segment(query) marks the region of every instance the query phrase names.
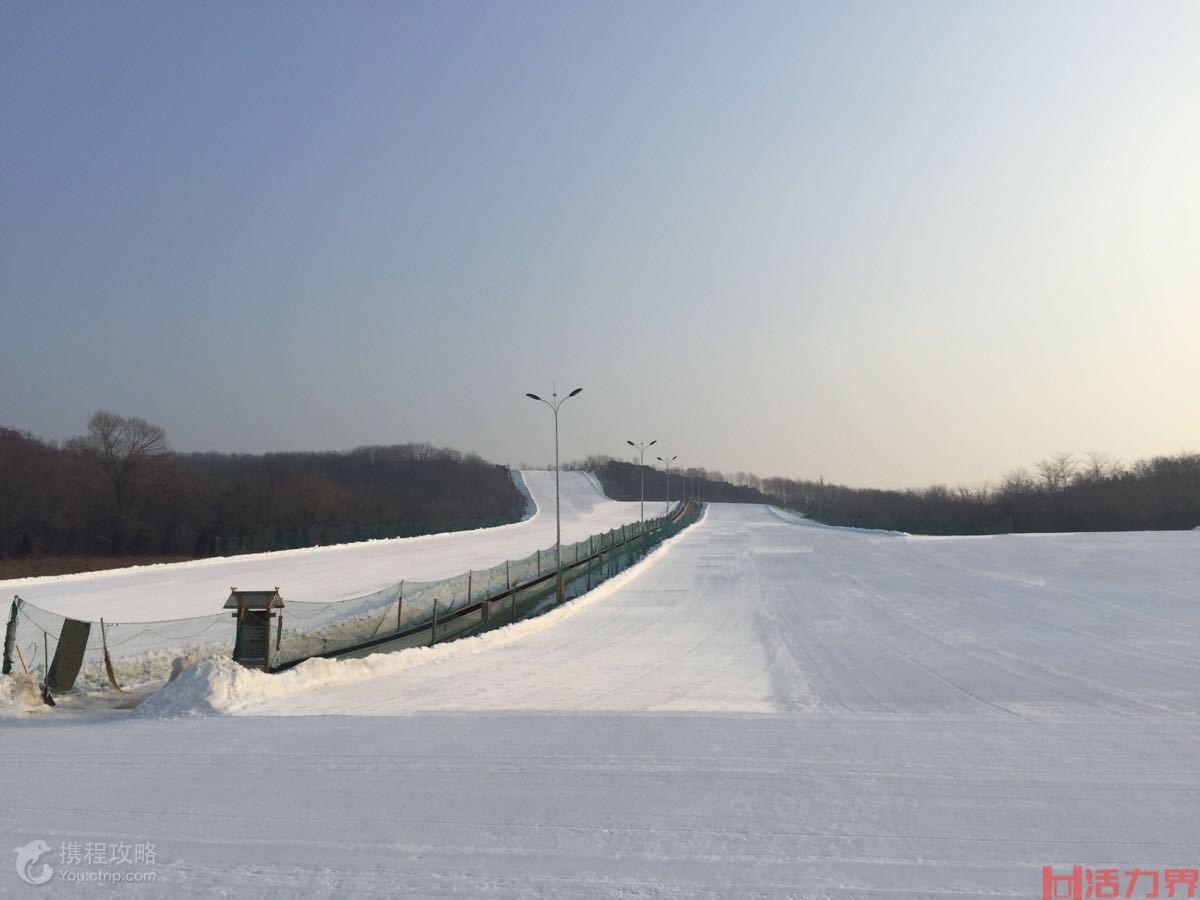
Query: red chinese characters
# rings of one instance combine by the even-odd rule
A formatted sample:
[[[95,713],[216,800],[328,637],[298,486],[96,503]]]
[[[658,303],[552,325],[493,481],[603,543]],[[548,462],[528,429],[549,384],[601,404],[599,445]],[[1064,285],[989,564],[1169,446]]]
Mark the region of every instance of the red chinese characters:
[[[1104,898],[1196,898],[1200,879],[1200,868],[1165,868],[1161,870],[1137,868],[1123,870],[1119,868],[1087,868],[1074,865],[1068,873],[1056,873],[1050,865],[1042,868],[1043,900],[1100,900]]]

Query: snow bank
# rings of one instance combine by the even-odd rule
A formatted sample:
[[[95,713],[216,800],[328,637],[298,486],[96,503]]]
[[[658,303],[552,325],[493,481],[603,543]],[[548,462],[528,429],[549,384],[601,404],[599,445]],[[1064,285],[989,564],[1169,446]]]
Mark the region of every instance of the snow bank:
[[[249,711],[258,704],[326,688],[344,686],[448,660],[505,644],[550,628],[616,592],[688,534],[686,530],[659,545],[646,558],[583,595],[537,617],[507,625],[481,635],[428,647],[419,647],[347,660],[310,659],[285,672],[270,674],[246,668],[228,658],[205,658],[183,671],[139,706],[133,715],[148,718],[235,714]]]
[[[141,704],[135,712],[135,716],[154,718],[238,713],[262,702],[289,697],[324,688],[342,686],[415,667],[454,654],[445,652],[455,645],[448,643],[430,648],[415,648],[391,654],[377,654],[363,658],[340,661],[314,658],[282,673],[270,674],[246,668],[228,658],[207,658],[183,669],[177,677]],[[481,640],[475,637],[458,643]]]
[[[9,715],[20,715],[45,709],[37,682],[34,676],[25,674],[8,674],[0,677],[0,716]]]
[[[194,645],[185,644],[165,649],[152,650],[126,657],[117,657],[112,660],[114,674],[119,685],[124,689],[145,689],[163,684],[171,677],[174,664],[183,655],[197,659],[229,655],[234,640],[230,639]],[[89,653],[77,674],[72,691],[83,694],[108,692],[111,688],[103,660]]]
[[[524,505],[522,515],[519,521],[523,522],[532,519],[539,511],[539,507],[528,486],[523,475],[519,470],[511,469],[510,476],[515,486],[522,496]],[[599,492],[603,497],[603,491]]]

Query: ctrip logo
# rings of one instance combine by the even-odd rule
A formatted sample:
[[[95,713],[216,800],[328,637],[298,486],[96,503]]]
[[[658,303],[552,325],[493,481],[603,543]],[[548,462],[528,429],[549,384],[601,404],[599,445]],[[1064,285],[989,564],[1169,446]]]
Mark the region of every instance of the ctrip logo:
[[[51,848],[44,840],[34,840],[23,846],[14,849],[16,871],[20,878],[28,884],[36,886],[44,884],[50,880],[53,874],[53,868],[48,864],[42,864],[40,868],[35,871],[36,865],[41,857],[50,852]]]

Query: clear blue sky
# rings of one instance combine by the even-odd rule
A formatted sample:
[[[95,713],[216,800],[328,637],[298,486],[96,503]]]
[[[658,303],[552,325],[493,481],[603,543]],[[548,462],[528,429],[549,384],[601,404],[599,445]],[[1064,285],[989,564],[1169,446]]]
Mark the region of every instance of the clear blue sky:
[[[565,456],[621,452],[625,438],[658,438],[682,463],[886,486],[984,480],[1059,450],[1101,449],[1125,458],[1200,445],[1200,3],[1049,3],[38,3],[0,2],[0,422],[58,439],[80,432],[96,407],[141,415],[163,425],[178,449],[311,449],[418,440],[474,450],[502,463],[549,459],[549,415],[523,392],[585,386],[563,413]]]

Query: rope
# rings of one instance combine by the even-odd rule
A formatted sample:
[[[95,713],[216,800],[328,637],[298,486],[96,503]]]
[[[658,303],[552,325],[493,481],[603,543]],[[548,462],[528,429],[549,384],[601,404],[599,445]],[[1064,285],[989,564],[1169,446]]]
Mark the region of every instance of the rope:
[[[127,644],[142,636],[149,635],[165,640],[190,640],[210,631],[213,627],[225,623],[226,617],[222,615],[216,618],[203,628],[198,631],[187,634],[164,634],[151,628],[143,628],[139,631],[129,634],[122,640],[113,641],[112,646],[117,647]],[[136,626],[140,623],[109,623],[108,627],[121,630],[132,626]]]

